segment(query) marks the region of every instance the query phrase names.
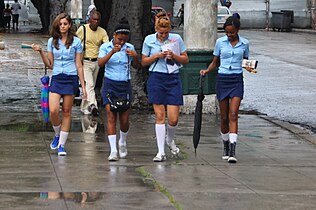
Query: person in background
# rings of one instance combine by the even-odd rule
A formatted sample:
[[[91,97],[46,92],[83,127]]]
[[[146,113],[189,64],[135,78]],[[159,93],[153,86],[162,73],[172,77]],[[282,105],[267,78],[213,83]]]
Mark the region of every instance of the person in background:
[[[180,150],[176,145],[174,139],[175,133],[178,123],[180,105],[183,105],[182,85],[179,73],[180,64],[188,64],[189,60],[184,43],[181,37],[177,34],[170,33],[171,29],[171,23],[169,18],[161,17],[156,22],[155,28],[156,33],[147,36],[144,41],[142,49],[142,66],[149,66],[149,77],[147,83],[148,99],[149,103],[153,104],[156,119],[155,120],[155,129],[157,141],[158,151],[157,155],[153,159],[153,161],[158,162],[166,160],[165,152],[164,149],[166,141],[172,154],[177,155]],[[168,44],[173,44],[179,47],[179,52],[177,53],[170,49],[166,51],[162,48]],[[167,66],[167,61],[179,64],[174,71],[170,72]],[[166,129],[166,109],[167,111],[168,121],[167,130]]]
[[[99,53],[99,49],[102,44],[108,42],[109,40],[107,33],[104,29],[99,26],[101,17],[101,15],[97,10],[92,10],[88,23],[83,26],[79,27],[76,33],[80,39],[84,46],[83,59],[83,65],[87,94],[87,100],[82,100],[81,105],[81,112],[84,114],[91,114],[94,116],[98,116],[98,106],[96,98],[95,87],[97,77],[99,69],[97,58]]]
[[[92,5],[89,5],[86,17],[86,23],[89,23],[90,15],[92,11],[96,11],[96,8],[94,4],[90,4]]]
[[[21,6],[18,2],[18,0],[14,0],[14,2],[11,7],[12,12],[13,24],[13,30],[15,27],[17,31],[18,30],[19,14],[20,9],[21,11]]]
[[[110,102],[108,96],[112,98],[122,98],[129,101],[131,104],[132,98],[131,75],[131,65],[135,68],[137,68],[139,63],[138,60],[138,56],[133,45],[127,42],[129,39],[130,31],[130,27],[126,18],[122,18],[114,30],[113,38],[110,42],[102,44],[98,58],[98,63],[100,67],[105,66],[104,80],[102,89],[103,103],[104,104],[107,116],[107,133],[111,151],[108,160],[111,161],[117,161],[118,159],[116,133],[116,128],[117,116],[119,116],[120,128],[120,133],[118,145],[119,145],[119,155],[121,159],[126,158],[127,154],[126,140],[129,129],[129,110],[122,112],[112,112],[110,108]]]
[[[10,6],[7,2],[6,7],[3,11],[2,13],[4,20],[4,25],[10,32],[10,25],[12,12],[10,8]]]
[[[181,4],[181,7],[178,12],[176,16],[179,17],[180,17],[180,22],[178,26],[179,28],[184,22],[184,4]]]
[[[236,163],[237,159],[235,154],[235,150],[237,142],[238,132],[238,114],[240,103],[243,98],[244,88],[242,62],[243,59],[248,59],[249,55],[249,41],[238,34],[240,27],[240,20],[236,17],[230,16],[226,21],[223,27],[227,35],[217,39],[213,55],[214,55],[213,60],[206,70],[200,70],[200,74],[204,76],[218,67],[218,74],[216,80],[216,93],[219,103],[221,120],[220,127],[221,135],[224,147],[224,150],[222,158],[224,160],[228,160],[229,163]],[[251,68],[247,67],[246,70],[251,72]]]
[[[71,30],[72,26],[72,21],[70,16],[64,13],[60,13],[53,21],[50,33],[52,37],[48,39],[47,48],[47,55],[45,55],[40,45],[31,44],[34,51],[38,51],[45,65],[49,68],[53,69],[49,90],[49,107],[51,120],[55,134],[50,146],[51,149],[58,149],[58,156],[66,156],[65,145],[69,134],[71,123],[71,115],[74,98],[79,90],[79,85],[78,76],[82,86],[83,96],[84,100],[87,95],[85,87],[83,70],[81,61],[82,55],[82,46],[79,38],[76,37],[74,32]],[[63,98],[62,109],[62,121],[59,116],[60,102],[61,98]]]

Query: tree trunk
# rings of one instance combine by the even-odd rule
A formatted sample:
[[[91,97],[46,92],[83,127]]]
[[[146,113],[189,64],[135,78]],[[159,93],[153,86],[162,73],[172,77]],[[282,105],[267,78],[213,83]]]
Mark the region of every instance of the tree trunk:
[[[141,56],[141,50],[143,41],[146,35],[148,35],[151,31],[151,9],[152,1],[150,0],[94,0],[97,9],[102,15],[102,27],[106,29],[111,40],[115,26],[119,23],[119,21],[122,17],[126,17],[129,22],[131,28],[130,41],[135,47],[140,58]],[[134,99],[133,103],[133,107],[142,108],[147,105],[147,98],[144,89],[146,81],[147,69],[138,68],[140,69],[133,69],[132,74],[132,82]]]
[[[42,25],[42,32],[44,33],[48,33],[49,28],[50,24],[50,12],[49,0],[31,0],[31,1],[36,9],[37,9],[38,13],[39,14]]]
[[[112,5],[112,0],[94,0],[94,3],[97,9],[101,14],[102,18],[101,16],[100,26],[106,30],[107,30],[108,23],[110,18]]]
[[[3,17],[2,12],[3,11],[5,7],[4,0],[0,0],[0,9],[1,13],[0,22],[0,28],[3,29],[4,27],[4,21]]]
[[[67,4],[68,0],[49,0],[50,4],[50,23],[54,22],[53,21],[56,17],[56,16],[62,12],[66,11],[65,10],[66,2]]]

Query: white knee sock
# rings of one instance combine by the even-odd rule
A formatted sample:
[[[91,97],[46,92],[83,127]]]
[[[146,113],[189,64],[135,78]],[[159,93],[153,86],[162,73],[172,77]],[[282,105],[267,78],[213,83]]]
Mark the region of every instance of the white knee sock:
[[[116,141],[116,135],[108,135],[108,138],[110,146],[111,152],[117,152]]]
[[[229,135],[229,139],[230,143],[234,143],[237,142],[237,137],[239,136],[235,133],[230,133]]]
[[[155,129],[157,141],[158,150],[158,154],[165,154],[164,148],[165,144],[165,135],[166,133],[165,124],[155,124]]]
[[[65,145],[68,138],[69,132],[67,132],[61,131],[60,134],[59,145]]]
[[[128,130],[127,132],[124,132],[120,130],[120,134],[119,145],[126,145],[126,139],[128,134]]]
[[[221,137],[223,141],[228,141],[229,139],[229,132],[224,134],[224,133],[221,132]]]
[[[59,136],[61,131],[61,124],[57,126],[53,126],[53,128],[55,132],[55,136]]]
[[[166,138],[167,144],[170,144],[174,138],[176,130],[176,128],[179,126],[175,125],[177,126],[170,126],[168,123],[167,130],[167,140]]]

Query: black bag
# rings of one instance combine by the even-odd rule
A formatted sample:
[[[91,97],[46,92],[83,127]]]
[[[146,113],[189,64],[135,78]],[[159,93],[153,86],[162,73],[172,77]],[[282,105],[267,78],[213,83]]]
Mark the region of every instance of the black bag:
[[[130,107],[130,101],[128,99],[116,98],[112,97],[108,94],[107,93],[107,97],[110,103],[110,110],[113,112],[123,112],[127,111]]]

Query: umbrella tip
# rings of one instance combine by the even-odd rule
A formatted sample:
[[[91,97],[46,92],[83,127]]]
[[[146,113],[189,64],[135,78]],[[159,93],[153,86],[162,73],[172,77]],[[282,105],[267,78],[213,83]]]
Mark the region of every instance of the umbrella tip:
[[[196,147],[195,149],[195,159],[196,157]]]

